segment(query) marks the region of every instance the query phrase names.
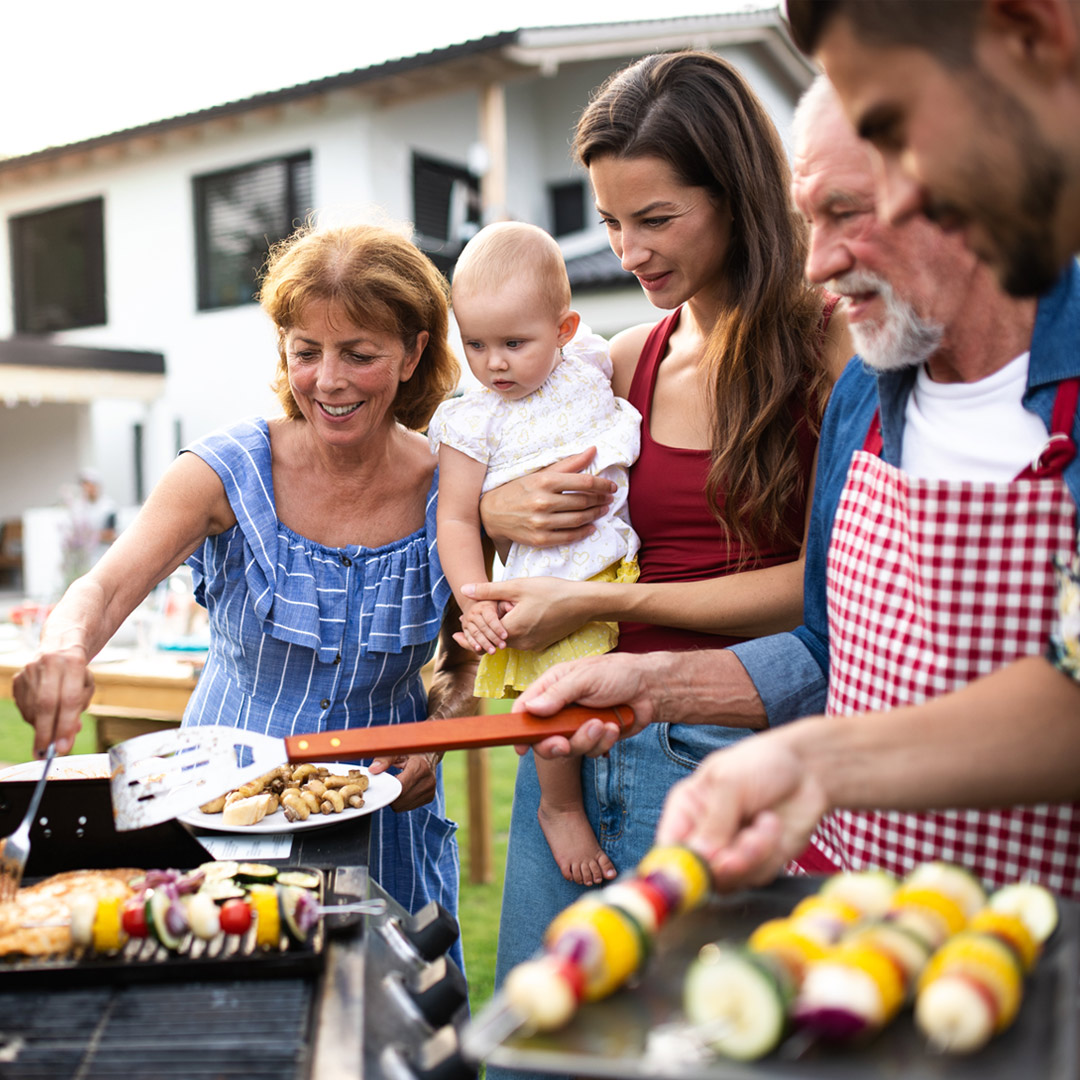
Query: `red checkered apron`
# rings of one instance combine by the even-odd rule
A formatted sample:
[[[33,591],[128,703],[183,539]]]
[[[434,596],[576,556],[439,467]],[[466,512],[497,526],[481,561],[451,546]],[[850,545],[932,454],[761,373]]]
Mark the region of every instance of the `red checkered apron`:
[[[862,450],[854,453],[835,518],[827,563],[827,591],[830,646],[828,713],[846,715],[916,704],[956,689],[1023,656],[1044,654],[1054,613],[1055,585],[1051,554],[1073,552],[1077,541],[1076,505],[1060,475],[1077,450],[1069,438],[1080,379],[1060,385],[1046,449],[1012,482],[996,483],[914,479],[880,459],[881,433],[876,415]],[[1030,876],[1057,893],[1080,900],[1080,803],[981,811],[969,810],[922,813],[837,811],[824,820],[794,868],[812,873],[877,865],[902,876],[920,862],[936,858],[970,866],[991,886]]]

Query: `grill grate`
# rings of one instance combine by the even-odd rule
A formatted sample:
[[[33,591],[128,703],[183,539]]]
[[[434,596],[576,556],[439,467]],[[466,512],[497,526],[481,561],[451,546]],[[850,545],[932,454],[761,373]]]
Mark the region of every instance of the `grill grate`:
[[[297,1080],[310,1072],[308,1032],[314,998],[314,979],[280,978],[271,980],[246,980],[161,984],[151,983],[93,990],[0,992],[0,1080],[35,1080],[60,1077],[89,1080]]]

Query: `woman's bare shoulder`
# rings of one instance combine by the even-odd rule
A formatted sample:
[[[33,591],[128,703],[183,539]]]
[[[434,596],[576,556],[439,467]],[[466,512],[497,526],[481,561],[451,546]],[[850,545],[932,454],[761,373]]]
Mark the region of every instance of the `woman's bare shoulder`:
[[[655,323],[642,323],[617,333],[610,341],[610,351],[613,369],[612,385],[617,396],[626,397],[639,359],[647,339],[654,327]]]
[[[402,428],[401,432],[403,436],[403,455],[408,464],[411,475],[415,477],[417,482],[423,484],[429,484],[434,473],[438,459],[431,451],[430,445],[426,436],[413,430]]]

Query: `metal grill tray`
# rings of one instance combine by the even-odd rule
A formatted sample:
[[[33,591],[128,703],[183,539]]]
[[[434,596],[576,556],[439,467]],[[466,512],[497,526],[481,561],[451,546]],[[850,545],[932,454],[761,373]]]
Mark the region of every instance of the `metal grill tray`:
[[[672,920],[659,936],[654,951],[638,984],[603,1001],[583,1006],[569,1026],[554,1034],[510,1038],[485,1058],[490,1065],[566,1075],[618,1079],[662,1077],[683,1080],[863,1080],[887,1077],[891,1080],[1012,1080],[1027,1076],[1047,1080],[1077,1080],[1077,980],[1080,973],[1078,905],[1062,901],[1062,921],[1025,985],[1024,1002],[1015,1024],[983,1050],[966,1058],[931,1053],[907,1010],[872,1041],[854,1046],[811,1045],[795,1033],[776,1053],[756,1063],[745,1064],[714,1058],[702,1061],[682,1061],[663,1038],[681,1019],[681,984],[688,965],[705,942],[723,939],[741,942],[764,920],[788,914],[796,902],[819,887],[820,879],[788,877],[766,888],[717,899],[703,910]],[[484,1030],[484,1013],[474,1021],[478,1032]]]
[[[170,950],[152,938],[130,939],[119,953],[112,955],[98,954],[89,949],[79,950],[72,955],[52,957],[0,957],[0,982],[18,977],[21,982],[72,985],[223,978],[256,978],[298,975],[321,970],[329,922],[333,929],[334,915],[327,915],[320,919],[306,943],[300,944],[290,939],[282,928],[279,950],[265,950],[255,945],[255,924],[242,936],[221,934],[210,941],[202,941],[189,932],[185,934],[178,949]],[[320,877],[317,893],[320,903],[331,905],[351,901],[357,897],[327,893],[325,874],[320,869],[300,868]],[[360,920],[338,915],[343,925],[350,925]]]

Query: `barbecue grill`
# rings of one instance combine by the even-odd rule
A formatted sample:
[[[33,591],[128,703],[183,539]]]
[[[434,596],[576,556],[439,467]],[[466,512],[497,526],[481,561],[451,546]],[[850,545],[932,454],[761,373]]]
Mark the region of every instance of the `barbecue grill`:
[[[163,954],[158,962],[107,964],[88,959],[56,964],[0,959],[0,1080],[124,1078],[128,1080],[226,1080],[292,1080],[390,1077],[394,1080],[454,1080],[477,1075],[459,1055],[458,1035],[468,1015],[465,978],[445,954],[459,934],[455,921],[435,903],[410,916],[368,876],[369,820],[365,818],[292,835],[287,858],[259,858],[279,866],[321,868],[328,902],[378,897],[388,901],[385,915],[327,916],[316,947],[272,953],[239,950],[219,957]],[[145,830],[118,833],[114,828],[107,779],[83,779],[49,783],[34,828],[26,882],[68,869],[128,866],[187,869],[213,859],[206,838],[174,820]],[[13,781],[0,784],[0,836],[13,828],[26,808],[33,783]]]

